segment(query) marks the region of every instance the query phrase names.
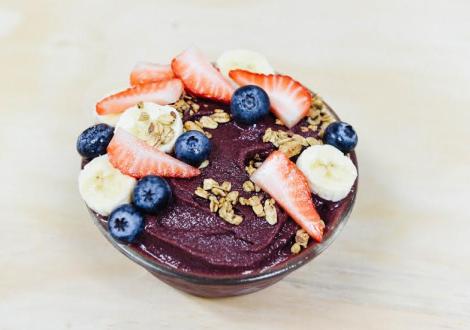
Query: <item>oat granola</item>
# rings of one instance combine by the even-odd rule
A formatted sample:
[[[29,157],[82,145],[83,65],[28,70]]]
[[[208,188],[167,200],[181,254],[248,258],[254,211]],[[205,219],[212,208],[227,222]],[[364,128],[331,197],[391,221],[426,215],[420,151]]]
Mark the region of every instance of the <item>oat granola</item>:
[[[220,184],[214,179],[209,178],[203,180],[202,187],[197,187],[194,193],[197,196],[209,200],[209,208],[212,213],[216,213],[224,220],[231,224],[238,225],[243,221],[243,217],[239,215],[235,214],[234,206],[239,202],[239,195],[238,191],[231,191],[232,186],[230,182],[225,181]]]
[[[290,251],[294,254],[298,254],[301,250],[306,248],[308,244],[308,242],[310,238],[307,232],[303,229],[299,229],[296,233],[295,238],[295,242],[292,246]]]
[[[312,105],[309,111],[307,119],[308,126],[307,128],[312,131],[318,131],[319,136],[323,136],[324,131],[329,124],[336,121],[336,120],[324,104],[322,99],[318,96],[314,96],[312,100]]]

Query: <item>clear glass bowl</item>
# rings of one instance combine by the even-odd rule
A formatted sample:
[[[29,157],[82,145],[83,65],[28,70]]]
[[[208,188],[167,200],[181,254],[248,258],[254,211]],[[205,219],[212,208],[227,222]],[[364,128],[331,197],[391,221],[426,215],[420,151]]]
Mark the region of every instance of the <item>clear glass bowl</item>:
[[[103,234],[111,243],[114,247],[133,261],[143,267],[156,277],[168,284],[176,288],[194,295],[206,297],[222,297],[240,295],[251,293],[269,286],[277,282],[293,271],[306,264],[325,250],[336,238],[346,223],[353,207],[357,192],[357,179],[353,189],[353,195],[348,205],[346,205],[339,217],[332,223],[327,223],[327,230],[321,243],[317,243],[310,245],[300,253],[292,257],[285,262],[278,264],[256,273],[245,275],[230,276],[204,275],[183,272],[167,266],[148,256],[140,253],[136,249],[131,246],[119,243],[112,238],[103,224],[95,215],[91,210],[90,213],[95,223]],[[357,167],[357,162],[355,153],[351,153],[351,158]]]

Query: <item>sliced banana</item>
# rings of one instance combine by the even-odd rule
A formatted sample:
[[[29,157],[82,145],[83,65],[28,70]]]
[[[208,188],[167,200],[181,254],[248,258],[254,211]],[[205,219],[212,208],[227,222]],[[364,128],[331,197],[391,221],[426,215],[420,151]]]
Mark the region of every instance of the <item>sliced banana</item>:
[[[336,202],[346,197],[350,191],[357,177],[357,170],[350,158],[344,155],[341,151],[330,145],[314,145],[304,150],[298,158],[296,164],[304,174],[308,180],[311,191],[324,199]]]
[[[152,103],[140,103],[139,105],[127,109],[121,116],[115,128],[122,128],[148,144],[164,152],[169,153],[173,150],[176,140],[183,132],[183,125],[181,117],[175,108],[167,105],[163,106]]]
[[[89,162],[81,171],[79,175],[79,191],[87,206],[99,214],[106,216],[110,214],[117,206],[130,202],[132,192],[136,183],[136,179],[123,174],[117,169],[112,166],[108,159],[108,155],[102,155]]]
[[[228,74],[231,70],[238,69],[243,69],[254,73],[273,74],[274,70],[273,69],[267,60],[262,54],[248,50],[238,49],[224,52],[221,56],[217,59],[216,64],[222,74],[226,77],[230,79]]]
[[[102,115],[97,114],[95,110],[94,114],[96,119],[99,123],[103,123],[113,127],[115,127],[121,116],[121,114],[120,113],[116,114],[112,114]]]

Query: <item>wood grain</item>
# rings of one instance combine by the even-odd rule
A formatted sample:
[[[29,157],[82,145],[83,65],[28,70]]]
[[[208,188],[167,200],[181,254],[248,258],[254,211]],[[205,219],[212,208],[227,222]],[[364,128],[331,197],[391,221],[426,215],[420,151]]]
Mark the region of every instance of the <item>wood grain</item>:
[[[298,328],[339,329],[470,329],[470,187],[470,19],[470,1],[443,1],[222,1],[208,0],[168,1],[27,1],[3,0],[0,5],[0,124],[1,221],[0,278],[0,329],[137,329],[148,328],[189,329],[275,329]],[[356,127],[360,137],[358,152],[361,176],[357,206],[339,239],[320,257],[275,286],[249,296],[219,300],[205,300],[174,291],[113,250],[94,227],[77,192],[78,157],[73,147],[78,133],[91,123],[94,103],[106,93],[126,86],[130,68],[137,59],[164,62],[192,43],[199,46],[213,58],[226,49],[242,47],[262,51],[279,71],[288,72],[323,96],[344,119]]]

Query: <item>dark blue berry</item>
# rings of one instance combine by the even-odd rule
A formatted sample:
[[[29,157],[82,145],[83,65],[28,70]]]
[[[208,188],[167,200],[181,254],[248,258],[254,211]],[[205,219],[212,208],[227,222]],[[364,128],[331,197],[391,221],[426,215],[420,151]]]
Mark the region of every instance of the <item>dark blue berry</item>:
[[[139,180],[133,192],[133,204],[140,210],[147,213],[155,214],[166,207],[169,203],[172,197],[172,191],[167,181],[157,176],[148,175]]]
[[[203,161],[207,159],[210,153],[211,149],[211,143],[209,139],[202,133],[198,131],[188,131],[177,138],[175,145],[175,154],[176,158],[184,162],[194,166],[199,166]]]
[[[237,89],[234,93],[231,100],[231,113],[236,122],[242,124],[254,124],[264,117],[269,113],[270,103],[267,93],[260,87],[252,85],[248,85]]]
[[[97,125],[90,127],[81,133],[77,140],[77,145],[76,145],[78,153],[84,157],[89,158],[94,158],[101,155],[105,154],[107,147],[113,136],[114,132],[114,128],[105,124],[97,124]]]
[[[129,204],[124,204],[115,209],[110,215],[108,221],[108,228],[110,233],[113,238],[119,241],[126,243],[130,243],[134,242],[139,234],[143,231],[144,227],[144,219],[140,212],[133,206]]]
[[[326,129],[323,136],[323,142],[333,146],[340,150],[344,153],[348,153],[354,149],[357,144],[358,140],[357,134],[351,125],[344,122],[337,121],[330,124]]]

